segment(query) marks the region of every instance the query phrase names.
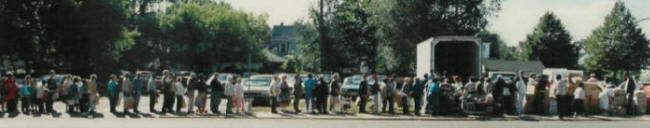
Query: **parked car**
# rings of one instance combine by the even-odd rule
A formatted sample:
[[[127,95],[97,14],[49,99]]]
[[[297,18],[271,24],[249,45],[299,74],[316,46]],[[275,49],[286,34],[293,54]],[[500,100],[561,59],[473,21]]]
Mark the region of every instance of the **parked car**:
[[[496,82],[497,77],[500,75],[501,75],[503,79],[504,79],[506,83],[511,83],[517,75],[515,72],[490,72],[489,71],[488,76],[491,80]]]
[[[355,97],[358,96],[360,85],[360,84],[362,80],[362,75],[355,75],[351,76],[344,78],[343,84],[341,88],[342,95],[345,96],[351,96]],[[385,86],[385,83],[382,81],[387,77],[384,75],[379,75],[378,77],[380,86]],[[375,80],[370,76],[368,76],[367,79],[369,84],[374,83]]]
[[[246,89],[244,93],[245,97],[249,98],[253,98],[254,104],[257,103],[262,103],[267,104],[269,101],[269,97],[270,85],[273,78],[273,75],[253,75],[245,81],[242,81],[243,85],[247,88]]]

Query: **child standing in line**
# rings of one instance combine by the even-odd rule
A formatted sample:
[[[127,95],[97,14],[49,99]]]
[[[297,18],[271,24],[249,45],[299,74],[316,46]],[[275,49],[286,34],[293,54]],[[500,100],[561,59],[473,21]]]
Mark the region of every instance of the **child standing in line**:
[[[239,78],[236,83],[234,87],[235,89],[234,94],[234,99],[236,108],[236,112],[242,115],[245,113],[244,104],[245,101],[244,96],[244,87],[243,87],[241,78]]]

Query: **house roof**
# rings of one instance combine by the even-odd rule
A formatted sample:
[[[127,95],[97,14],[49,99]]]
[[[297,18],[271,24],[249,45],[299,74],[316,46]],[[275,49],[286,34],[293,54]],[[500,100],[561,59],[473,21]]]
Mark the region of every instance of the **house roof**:
[[[483,60],[483,66],[485,69],[485,71],[510,71],[515,72],[519,71],[530,72],[542,72],[545,68],[541,61],[525,61],[527,62],[522,61],[518,61],[498,60],[493,60],[485,59],[487,60]]]

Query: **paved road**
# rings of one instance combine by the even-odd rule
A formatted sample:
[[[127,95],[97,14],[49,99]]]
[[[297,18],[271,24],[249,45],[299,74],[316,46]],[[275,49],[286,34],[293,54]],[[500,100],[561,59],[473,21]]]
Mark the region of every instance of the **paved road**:
[[[63,118],[49,119],[42,118],[40,119],[22,120],[10,119],[0,119],[0,128],[19,128],[24,127],[57,128],[61,127],[72,128],[84,128],[88,127],[105,128],[142,128],[146,127],[159,128],[174,128],[178,127],[191,128],[221,127],[234,128],[276,128],[280,127],[285,128],[359,128],[363,127],[374,128],[412,128],[433,127],[437,128],[444,127],[488,128],[492,128],[515,127],[520,128],[524,127],[533,128],[597,128],[603,127],[616,128],[632,128],[647,127],[650,123],[647,121],[615,121],[611,122],[599,121],[580,121],[576,122],[554,121],[526,122],[528,121],[397,121],[385,120],[381,121],[363,120],[295,120],[273,119],[229,119],[197,118],[192,119],[184,118],[148,118],[135,120],[133,119],[87,119],[79,118],[61,119]]]

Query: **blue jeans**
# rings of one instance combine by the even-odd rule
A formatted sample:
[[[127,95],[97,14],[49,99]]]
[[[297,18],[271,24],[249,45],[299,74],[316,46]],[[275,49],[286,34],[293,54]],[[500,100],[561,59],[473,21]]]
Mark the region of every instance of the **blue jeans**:
[[[213,113],[219,113],[219,109],[218,108],[221,102],[221,98],[223,94],[223,91],[215,91],[211,92],[211,99],[210,108]]]
[[[313,100],[311,99],[313,98],[312,94],[305,94],[305,99],[304,97],[306,108],[305,106],[306,110],[306,111],[310,111],[310,113],[313,109],[312,105],[311,107],[312,104],[311,104]]]
[[[433,115],[436,114],[435,108],[437,108],[437,102],[436,104],[437,100],[437,94],[433,93],[432,93],[428,95],[427,94],[427,99],[426,112]]]

